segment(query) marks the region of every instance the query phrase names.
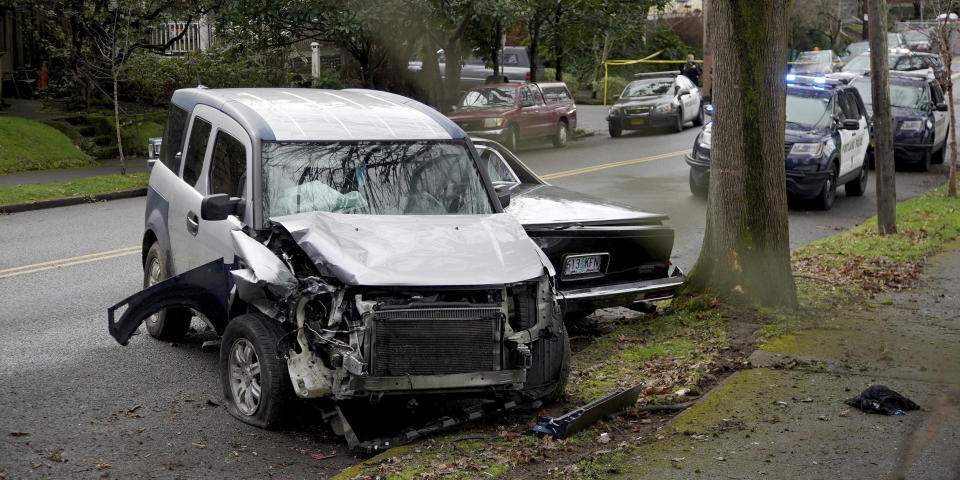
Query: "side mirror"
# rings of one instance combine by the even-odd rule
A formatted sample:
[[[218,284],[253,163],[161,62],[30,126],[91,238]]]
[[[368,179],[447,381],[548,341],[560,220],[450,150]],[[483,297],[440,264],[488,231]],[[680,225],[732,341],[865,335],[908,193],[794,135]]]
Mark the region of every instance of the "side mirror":
[[[945,103],[939,103],[935,105],[936,112],[937,111],[948,111],[949,109],[948,105]]]
[[[621,95],[617,94],[612,97],[614,101],[615,100],[619,100],[621,97]]]
[[[681,89],[677,94],[678,97],[681,96],[690,94],[692,92],[688,89]]]
[[[859,121],[854,119],[844,119],[841,128],[845,130],[859,130],[860,126]]]
[[[226,194],[214,194],[204,198],[201,203],[201,217],[203,220],[214,221],[224,220],[231,215],[242,216],[245,209],[245,201],[241,198],[231,197]]]

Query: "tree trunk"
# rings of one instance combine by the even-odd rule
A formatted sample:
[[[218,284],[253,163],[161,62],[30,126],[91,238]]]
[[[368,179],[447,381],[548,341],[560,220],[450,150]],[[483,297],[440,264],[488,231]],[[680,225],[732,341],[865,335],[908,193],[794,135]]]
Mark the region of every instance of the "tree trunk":
[[[421,78],[424,83],[424,87],[427,92],[428,104],[440,110],[443,102],[443,82],[439,67],[438,59],[435,46],[428,38],[424,38],[422,50],[422,55],[423,59],[422,63]]]
[[[946,99],[949,109],[950,139],[949,137],[950,153],[948,183],[948,197],[957,197],[956,178],[956,166],[957,162],[956,141],[955,104],[954,105],[952,70],[952,53],[949,40],[951,34],[954,29],[951,23],[939,24],[936,30],[939,45],[942,45],[940,57],[943,64],[946,70]]]
[[[786,8],[789,0],[728,0],[709,2],[708,17],[712,25],[716,69],[713,81],[715,109],[706,229],[701,253],[688,278],[688,289],[713,293],[735,301],[775,307],[795,307],[797,303],[789,256],[787,202],[785,186],[784,139],[786,31]]]
[[[703,70],[701,80],[702,91],[704,96],[711,101],[712,95],[713,49],[711,24],[712,20],[709,14],[709,7],[712,0],[703,0],[703,31],[702,66]]]
[[[491,53],[493,75],[500,77],[502,76],[501,62],[503,58],[501,51],[502,46],[501,43],[501,39],[503,36],[502,25],[501,21],[497,21],[494,30],[496,40],[494,41]]]
[[[529,51],[530,69],[530,80],[534,82],[544,79],[537,78],[537,66],[539,63],[538,50],[539,52],[539,41],[541,22],[539,16],[535,16],[528,28],[530,43]]]
[[[556,81],[562,81],[563,75],[562,61],[563,57],[563,40],[561,21],[563,12],[562,9],[562,3],[558,3],[555,13],[554,20],[553,45],[553,50],[555,59]]]
[[[118,90],[118,83],[119,69],[115,64],[112,69],[113,91],[113,97],[115,120],[117,139],[117,143],[120,162],[120,174],[125,176],[126,172],[125,159],[123,149],[119,109]]]
[[[444,91],[444,101],[442,107],[443,112],[449,111],[451,106],[457,103],[460,89],[461,59],[460,37],[448,39],[445,49],[445,55],[446,59],[445,66]]]
[[[875,147],[874,152],[876,179],[878,218],[878,230],[880,234],[896,233],[896,209],[895,167],[893,152],[893,128],[890,104],[888,55],[886,33],[884,26],[886,22],[886,0],[869,0],[869,26],[873,119]]]

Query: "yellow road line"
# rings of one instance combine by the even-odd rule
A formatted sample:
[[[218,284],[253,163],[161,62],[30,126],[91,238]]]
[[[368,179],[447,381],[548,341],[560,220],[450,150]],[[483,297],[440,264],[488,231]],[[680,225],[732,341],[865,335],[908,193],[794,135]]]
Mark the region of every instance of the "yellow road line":
[[[0,270],[0,279],[27,273],[31,273],[46,270],[85,263],[102,259],[107,259],[139,253],[141,247],[135,246],[101,252],[54,260]]]
[[[662,159],[680,156],[690,151],[688,150],[679,151],[646,157],[609,163],[591,166],[564,171],[541,175],[541,179],[548,180],[576,175],[593,172],[606,169],[636,164]]]

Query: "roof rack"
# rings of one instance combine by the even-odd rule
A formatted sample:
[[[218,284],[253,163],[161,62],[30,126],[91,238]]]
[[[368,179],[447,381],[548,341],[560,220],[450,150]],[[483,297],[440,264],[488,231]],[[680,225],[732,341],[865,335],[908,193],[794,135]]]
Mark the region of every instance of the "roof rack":
[[[642,78],[651,78],[673,76],[680,75],[681,73],[678,69],[673,71],[654,72],[644,73],[635,73],[633,77]]]

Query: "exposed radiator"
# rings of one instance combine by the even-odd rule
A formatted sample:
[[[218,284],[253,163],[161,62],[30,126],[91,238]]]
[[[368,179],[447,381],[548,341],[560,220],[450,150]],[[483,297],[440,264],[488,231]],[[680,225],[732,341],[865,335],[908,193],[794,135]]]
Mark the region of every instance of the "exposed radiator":
[[[499,370],[501,366],[501,353],[502,317],[500,305],[433,306],[429,308],[409,307],[387,307],[373,311],[373,342],[371,348],[371,374],[376,376],[437,375]]]

